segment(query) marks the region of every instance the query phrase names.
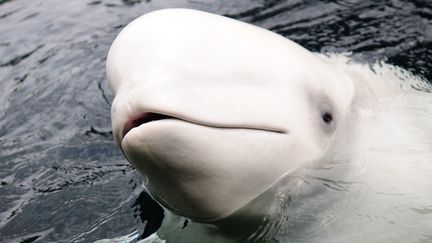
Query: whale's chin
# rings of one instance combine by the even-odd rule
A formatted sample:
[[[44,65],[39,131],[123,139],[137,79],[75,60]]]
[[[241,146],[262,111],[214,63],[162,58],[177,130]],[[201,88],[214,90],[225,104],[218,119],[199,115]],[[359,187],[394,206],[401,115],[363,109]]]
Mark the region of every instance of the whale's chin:
[[[213,221],[231,214],[271,186],[279,178],[295,164],[290,164],[282,153],[290,140],[288,134],[278,133],[253,129],[227,128],[217,128],[191,123],[178,119],[166,117],[166,119],[154,120],[135,127],[126,134],[121,145],[124,153],[128,159],[140,172],[146,179],[146,188],[157,201],[174,212],[198,221]],[[264,168],[257,166],[263,163],[269,164]],[[286,163],[283,170],[279,169],[284,162]]]

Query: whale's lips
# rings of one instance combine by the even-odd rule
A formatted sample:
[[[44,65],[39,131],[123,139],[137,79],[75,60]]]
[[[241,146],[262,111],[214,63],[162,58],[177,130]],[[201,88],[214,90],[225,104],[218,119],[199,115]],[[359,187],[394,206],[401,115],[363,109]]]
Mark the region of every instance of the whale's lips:
[[[123,134],[122,132],[123,138],[124,138],[127,133],[134,128],[146,123],[164,119],[174,119],[176,118],[170,116],[156,113],[149,112],[145,112],[143,113],[137,114],[130,118],[125,124],[123,128]]]

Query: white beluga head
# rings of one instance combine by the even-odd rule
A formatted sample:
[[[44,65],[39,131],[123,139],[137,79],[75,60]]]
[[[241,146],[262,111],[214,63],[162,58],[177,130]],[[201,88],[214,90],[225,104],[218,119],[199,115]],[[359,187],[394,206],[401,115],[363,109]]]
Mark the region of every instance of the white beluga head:
[[[320,160],[324,156],[347,112],[354,96],[354,88],[349,77],[340,66],[330,64],[292,41],[264,29],[224,17],[199,11],[182,9],[167,9],[153,12],[138,18],[124,28],[115,40],[109,52],[107,62],[107,75],[109,83],[116,95],[112,105],[112,126],[116,141],[131,164],[144,176],[147,189],[158,202],[175,213],[200,222],[216,222],[233,214],[273,185],[281,178],[305,164]],[[255,210],[249,214],[261,214]]]

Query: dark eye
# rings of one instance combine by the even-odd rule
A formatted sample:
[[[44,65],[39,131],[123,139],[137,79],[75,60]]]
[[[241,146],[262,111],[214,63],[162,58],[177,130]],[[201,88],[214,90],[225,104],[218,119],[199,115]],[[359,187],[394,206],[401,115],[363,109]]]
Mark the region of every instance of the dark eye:
[[[326,123],[331,123],[333,121],[333,117],[331,113],[327,112],[326,112],[322,114],[322,120]]]

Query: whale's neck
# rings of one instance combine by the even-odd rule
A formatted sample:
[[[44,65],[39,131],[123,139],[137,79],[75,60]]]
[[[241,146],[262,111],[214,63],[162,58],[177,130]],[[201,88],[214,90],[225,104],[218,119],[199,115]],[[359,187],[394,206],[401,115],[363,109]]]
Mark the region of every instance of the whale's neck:
[[[299,178],[295,176],[292,177],[288,175],[282,178],[267,190],[259,195],[233,214],[219,220],[212,222],[196,222],[181,216],[172,213],[166,210],[165,217],[161,227],[158,232],[159,236],[168,242],[253,242],[268,243],[275,242],[274,237],[278,230],[288,221],[287,209],[291,200],[287,187],[291,188],[298,187]]]

